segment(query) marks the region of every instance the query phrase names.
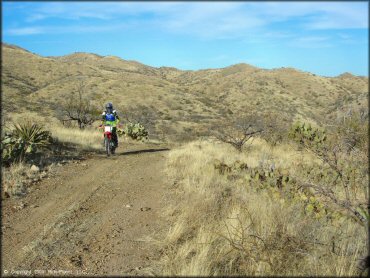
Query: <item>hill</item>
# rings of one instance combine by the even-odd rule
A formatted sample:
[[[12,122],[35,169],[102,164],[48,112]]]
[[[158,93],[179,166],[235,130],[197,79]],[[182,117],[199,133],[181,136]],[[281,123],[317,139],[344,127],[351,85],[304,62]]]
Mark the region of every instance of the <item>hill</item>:
[[[74,90],[82,78],[86,84],[86,94],[96,106],[101,107],[108,101],[112,101],[122,114],[136,110],[153,119],[152,128],[155,138],[165,134],[169,140],[185,139],[207,134],[211,126],[223,119],[234,117],[243,113],[266,115],[278,115],[278,120],[289,123],[296,119],[304,119],[313,123],[326,124],[348,110],[367,110],[368,78],[345,73],[336,77],[324,77],[290,68],[283,68],[268,70],[242,64],[233,65],[225,68],[187,71],[169,67],[150,67],[135,61],[127,61],[115,56],[104,56],[80,52],[60,57],[42,57],[14,45],[2,44],[3,62],[2,78],[3,110],[10,117],[15,113],[41,112],[46,116],[54,119],[57,115],[61,103]]]

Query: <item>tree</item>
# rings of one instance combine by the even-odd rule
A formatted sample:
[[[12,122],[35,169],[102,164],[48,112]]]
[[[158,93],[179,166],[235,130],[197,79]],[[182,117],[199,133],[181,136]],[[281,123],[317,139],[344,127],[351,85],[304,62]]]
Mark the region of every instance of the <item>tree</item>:
[[[86,84],[84,80],[79,80],[76,86],[75,91],[71,92],[69,96],[66,100],[62,105],[61,114],[60,120],[64,123],[76,122],[81,130],[86,126],[91,124],[98,119],[98,110],[92,106],[90,100],[85,96],[86,90]]]
[[[262,122],[258,120],[258,118],[253,115],[245,115],[234,118],[226,119],[226,121],[217,123],[217,126],[214,133],[215,133],[216,138],[223,142],[230,144],[239,151],[241,152],[243,147],[254,135],[263,132]]]

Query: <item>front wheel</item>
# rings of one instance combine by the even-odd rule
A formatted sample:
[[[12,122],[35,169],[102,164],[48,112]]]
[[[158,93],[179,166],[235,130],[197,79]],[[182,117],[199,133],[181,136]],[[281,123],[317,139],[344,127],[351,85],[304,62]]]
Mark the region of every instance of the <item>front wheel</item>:
[[[105,137],[104,144],[105,144],[105,148],[107,156],[110,156],[111,152],[111,139],[110,139],[107,137]]]

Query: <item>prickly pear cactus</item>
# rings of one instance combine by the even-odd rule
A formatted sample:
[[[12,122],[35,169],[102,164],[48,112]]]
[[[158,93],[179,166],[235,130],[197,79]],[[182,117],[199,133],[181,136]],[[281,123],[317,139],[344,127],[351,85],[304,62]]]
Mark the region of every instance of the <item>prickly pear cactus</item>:
[[[123,130],[119,130],[117,133],[121,136],[124,135],[128,136],[134,140],[141,141],[147,140],[148,138],[148,132],[142,124],[138,123],[128,123]]]
[[[289,137],[294,140],[299,142],[300,143],[309,143],[317,145],[321,145],[326,141],[327,137],[324,130],[312,127],[311,124],[307,123],[296,122],[291,128],[289,132]]]

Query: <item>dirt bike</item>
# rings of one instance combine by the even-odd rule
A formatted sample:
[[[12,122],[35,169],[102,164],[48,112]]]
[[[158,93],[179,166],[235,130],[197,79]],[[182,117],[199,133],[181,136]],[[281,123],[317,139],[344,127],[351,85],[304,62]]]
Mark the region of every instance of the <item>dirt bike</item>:
[[[104,145],[107,156],[111,156],[110,155],[115,153],[115,151],[116,147],[112,137],[113,137],[113,131],[112,133],[113,127],[109,125],[105,125],[104,128]]]

